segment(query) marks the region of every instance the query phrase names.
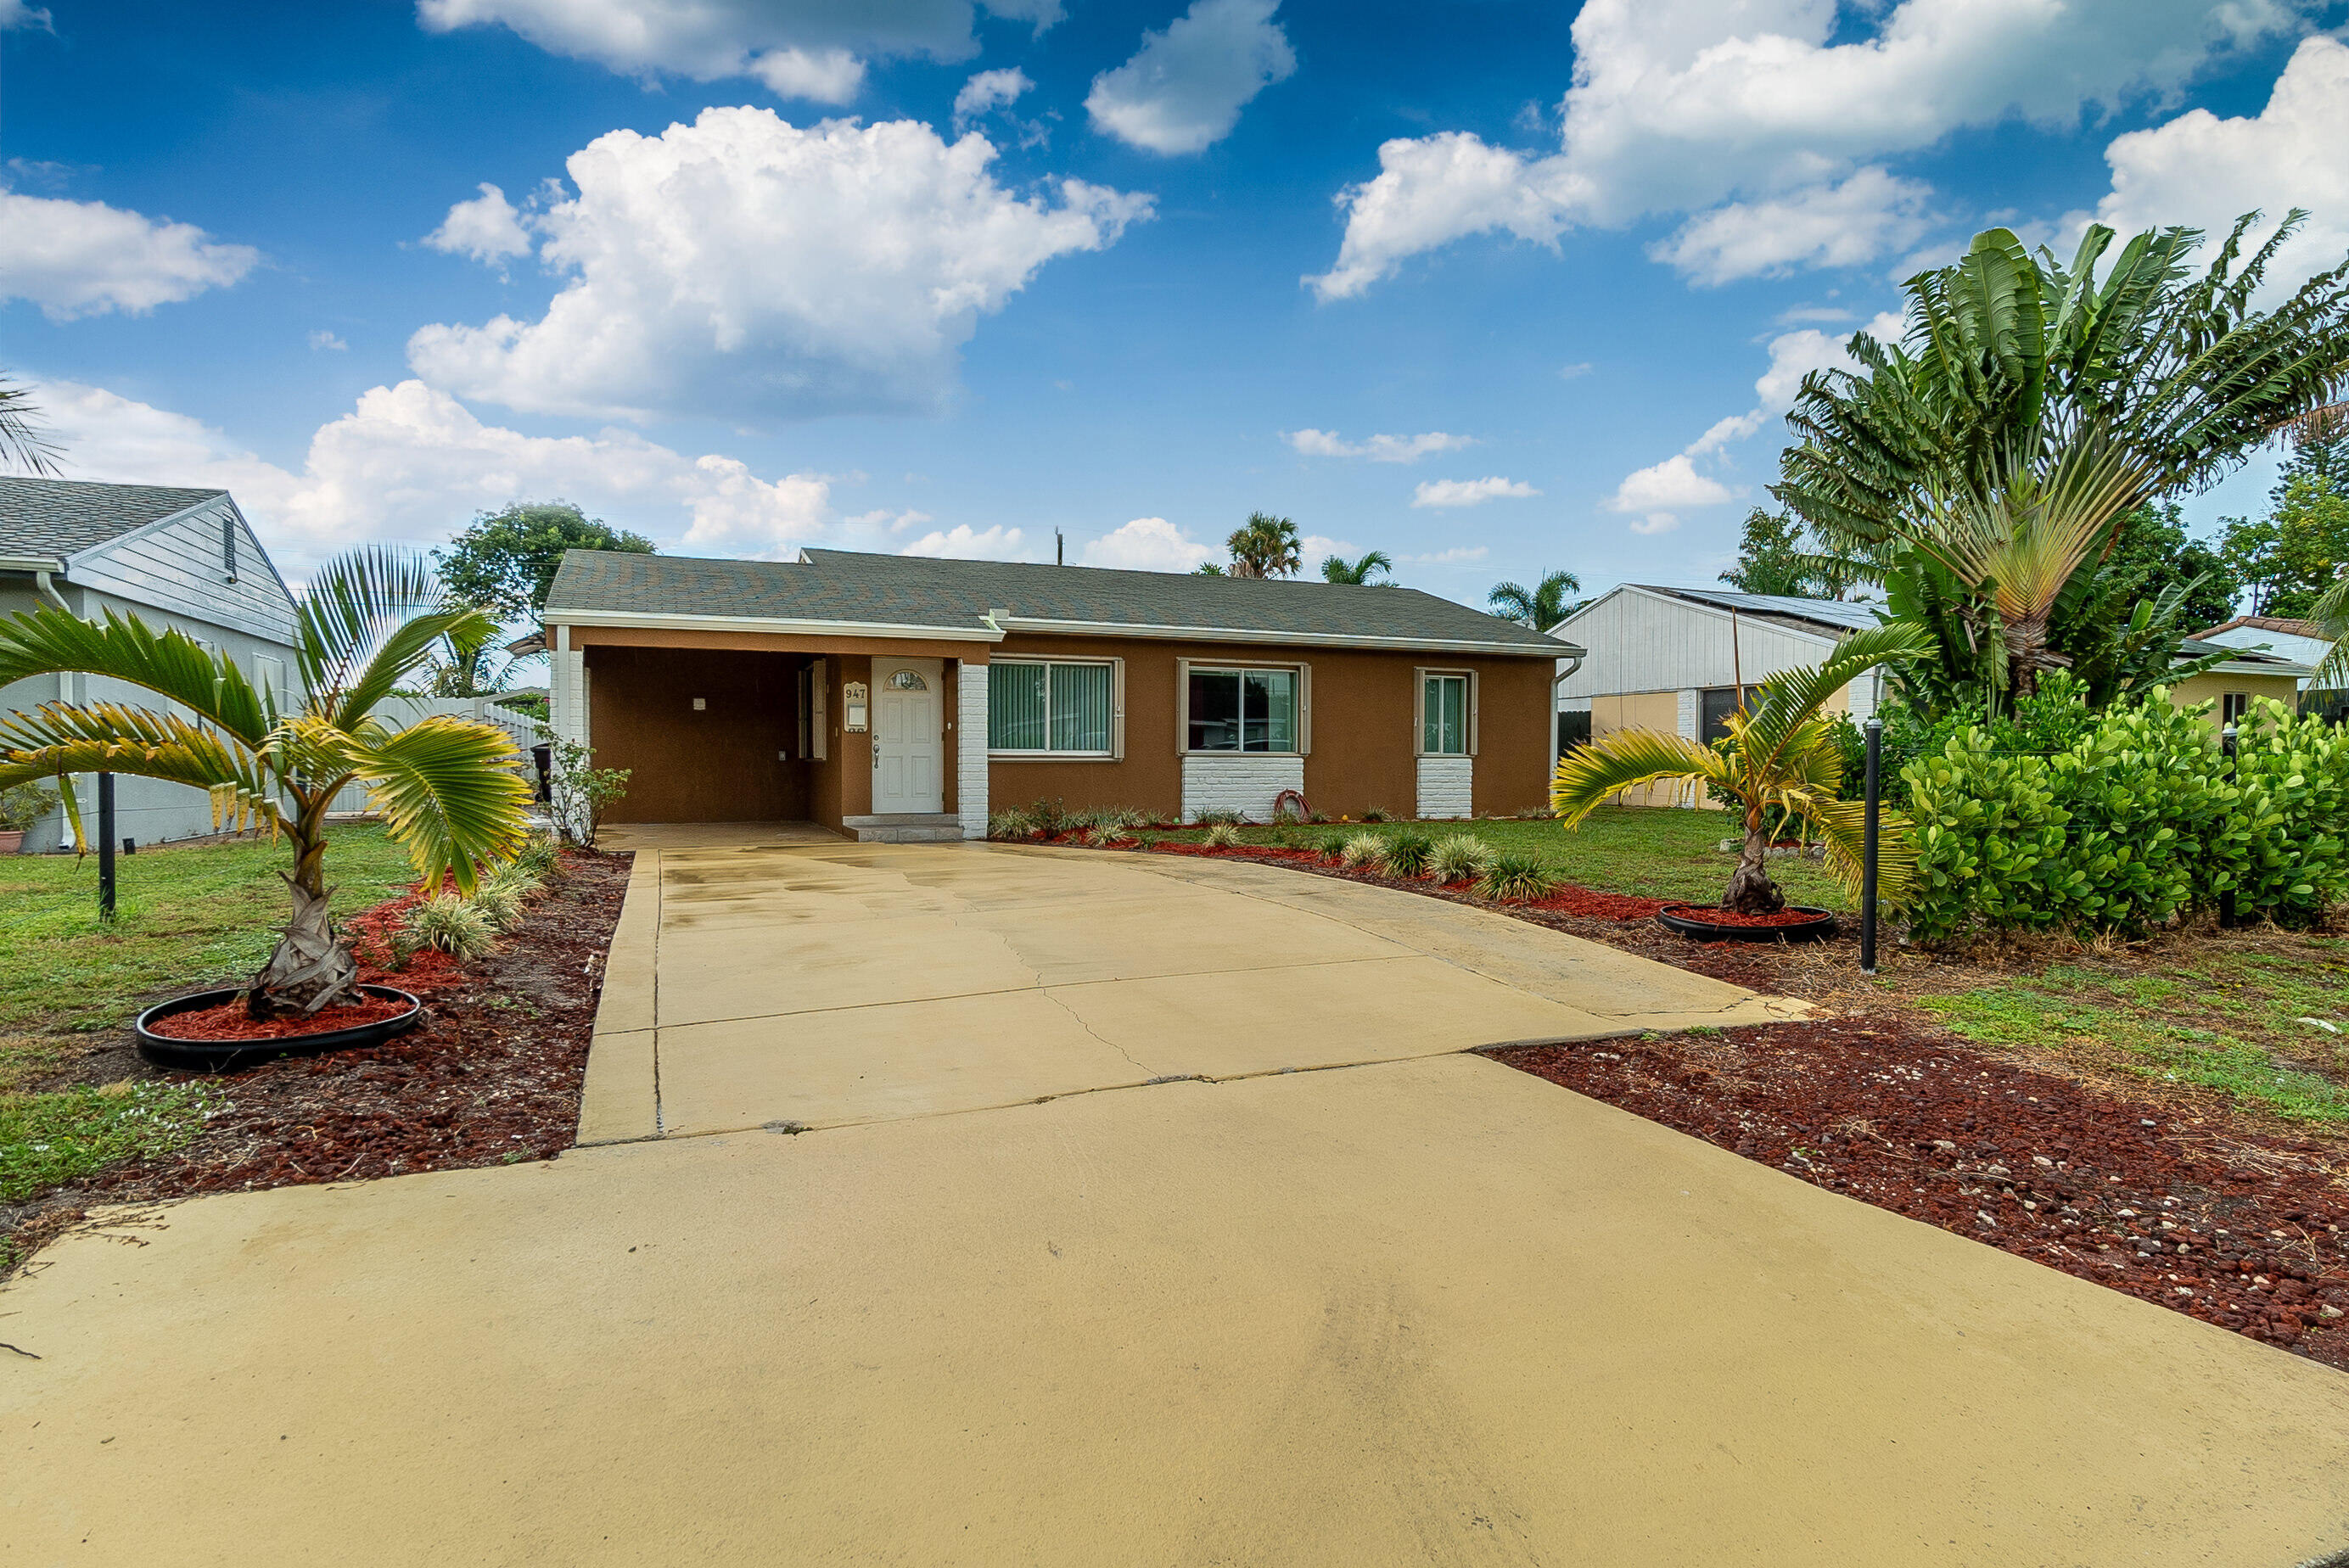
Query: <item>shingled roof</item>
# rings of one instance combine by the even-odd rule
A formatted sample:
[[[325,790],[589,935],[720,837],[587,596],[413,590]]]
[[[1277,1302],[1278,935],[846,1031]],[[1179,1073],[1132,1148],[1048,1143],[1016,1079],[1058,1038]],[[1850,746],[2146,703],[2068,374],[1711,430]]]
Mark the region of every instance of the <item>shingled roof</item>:
[[[0,477],[0,556],[65,559],[228,493],[224,490],[6,477]]]
[[[559,622],[574,614],[620,623],[631,615],[843,624],[843,628],[891,626],[991,636],[990,612],[1020,630],[1131,629],[1135,635],[1226,633],[1370,645],[1473,645],[1499,652],[1572,654],[1573,646],[1518,624],[1418,590],[812,550],[792,562],[750,562],[575,550],[567,552],[552,586],[543,617]]]

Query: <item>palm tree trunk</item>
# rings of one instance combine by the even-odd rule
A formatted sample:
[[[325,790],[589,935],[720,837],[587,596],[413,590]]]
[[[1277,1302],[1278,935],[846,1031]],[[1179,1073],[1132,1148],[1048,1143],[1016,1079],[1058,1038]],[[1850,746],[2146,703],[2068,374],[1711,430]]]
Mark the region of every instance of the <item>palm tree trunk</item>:
[[[1785,909],[1785,896],[1766,872],[1768,837],[1764,810],[1758,806],[1747,807],[1744,839],[1739,861],[1720,904],[1723,909],[1744,914],[1775,913]]]
[[[324,818],[332,795],[323,791],[311,798],[296,797],[298,811],[287,830],[296,853],[294,872],[284,874],[293,902],[293,914],[268,962],[247,984],[246,1001],[249,1016],[261,1020],[299,1014],[310,1016],[327,1006],[363,1000],[357,987],[357,964],[348,945],[335,934],[329,914],[331,890],[323,884]]]

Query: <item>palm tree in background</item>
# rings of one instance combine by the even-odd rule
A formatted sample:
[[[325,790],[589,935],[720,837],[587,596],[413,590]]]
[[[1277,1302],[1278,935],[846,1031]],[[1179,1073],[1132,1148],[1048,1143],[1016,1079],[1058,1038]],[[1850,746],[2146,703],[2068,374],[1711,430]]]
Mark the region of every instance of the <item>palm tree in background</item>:
[[[1293,576],[1302,565],[1301,543],[1296,525],[1288,519],[1258,511],[1252,513],[1246,523],[1228,537],[1227,546],[1231,555],[1229,576],[1264,578]]]
[[[28,391],[0,376],[0,463],[42,476],[55,475],[57,449],[42,428],[37,407],[31,402]]]
[[[297,606],[295,638],[303,696],[253,686],[233,660],[171,629],[157,634],[138,618],[109,612],[99,624],[50,607],[0,619],[0,686],[72,671],[122,681],[168,700],[152,707],[104,701],[44,703],[33,711],[0,714],[0,789],[56,778],[78,842],[83,835],[72,775],[112,772],[206,789],[223,826],[264,824],[290,840],[292,916],[268,962],[244,986],[250,1013],[263,1018],[359,1000],[357,960],[329,922],[326,818],[336,794],[358,781],[429,890],[450,874],[469,893],[484,870],[509,860],[523,841],[530,797],[512,740],[497,727],[435,716],[396,730],[371,716],[446,640],[487,640],[496,627],[481,612],[451,601],[425,561],[362,549],[326,562]]]
[[[1546,633],[1578,606],[1573,597],[1581,591],[1578,575],[1561,569],[1547,573],[1532,590],[1512,581],[1498,583],[1488,596],[1488,609],[1496,615]]]
[[[1335,584],[1369,585],[1395,585],[1390,578],[1378,578],[1376,574],[1390,573],[1393,564],[1392,557],[1382,551],[1371,550],[1350,562],[1341,556],[1328,556],[1321,562],[1319,570],[1325,582]]]

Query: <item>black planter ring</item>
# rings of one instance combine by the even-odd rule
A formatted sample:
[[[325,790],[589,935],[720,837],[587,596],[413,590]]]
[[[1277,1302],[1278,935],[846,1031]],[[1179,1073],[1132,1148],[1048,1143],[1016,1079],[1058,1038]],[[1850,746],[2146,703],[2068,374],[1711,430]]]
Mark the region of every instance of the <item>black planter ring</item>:
[[[1834,936],[1838,929],[1836,917],[1826,910],[1811,906],[1787,906],[1789,912],[1813,917],[1799,923],[1759,926],[1720,923],[1682,911],[1701,906],[1669,906],[1655,916],[1660,923],[1681,935],[1701,941],[1766,942],[1770,941],[1804,942],[1822,940]]]
[[[174,1015],[202,1010],[232,1002],[242,994],[237,988],[209,990],[176,998],[150,1007],[138,1016],[134,1026],[140,1053],[157,1065],[176,1068],[222,1071],[283,1057],[376,1047],[414,1026],[422,1017],[422,1004],[414,995],[387,985],[363,985],[357,988],[367,996],[407,1003],[409,1011],[376,1022],[306,1035],[238,1040],[191,1040],[160,1035],[150,1027],[153,1022]]]

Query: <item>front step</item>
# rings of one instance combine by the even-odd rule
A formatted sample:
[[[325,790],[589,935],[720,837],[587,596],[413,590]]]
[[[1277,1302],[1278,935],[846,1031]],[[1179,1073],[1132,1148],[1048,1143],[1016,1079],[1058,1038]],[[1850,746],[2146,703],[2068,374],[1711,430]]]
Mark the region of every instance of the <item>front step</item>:
[[[902,843],[959,842],[965,838],[959,817],[945,813],[905,813],[843,817],[842,826],[860,842]]]

